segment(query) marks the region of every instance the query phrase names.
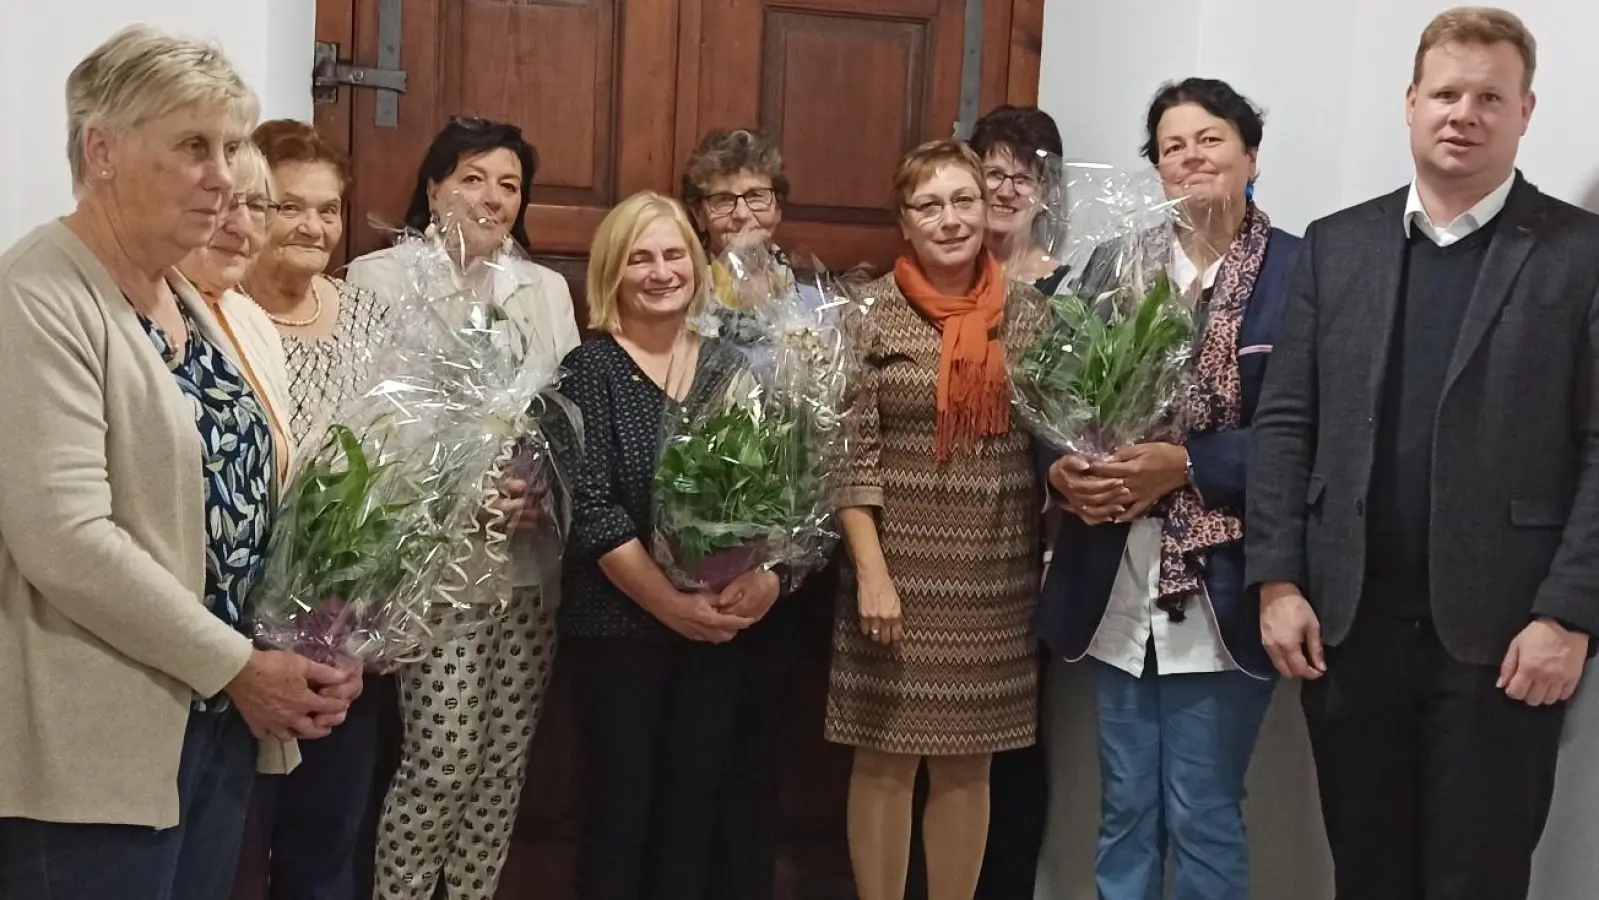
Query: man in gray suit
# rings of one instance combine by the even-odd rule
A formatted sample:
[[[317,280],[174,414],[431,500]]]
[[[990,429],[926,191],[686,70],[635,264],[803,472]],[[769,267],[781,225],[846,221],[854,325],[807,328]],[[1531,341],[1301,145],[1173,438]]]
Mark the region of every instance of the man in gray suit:
[[[1246,577],[1260,589],[1262,638],[1281,674],[1306,680],[1303,692],[1340,900],[1507,900],[1527,896],[1530,862],[1550,805],[1563,714],[1581,676],[1599,614],[1599,219],[1541,193],[1515,170],[1516,151],[1534,110],[1535,41],[1516,17],[1499,9],[1463,8],[1441,14],[1422,35],[1406,106],[1416,176],[1409,187],[1314,222],[1307,231],[1256,417],[1246,523]]]

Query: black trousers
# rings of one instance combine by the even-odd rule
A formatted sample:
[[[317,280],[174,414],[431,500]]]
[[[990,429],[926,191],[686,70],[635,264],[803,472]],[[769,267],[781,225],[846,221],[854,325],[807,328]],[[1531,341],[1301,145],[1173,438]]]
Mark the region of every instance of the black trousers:
[[[589,803],[578,860],[578,897],[582,900],[704,900],[715,860],[715,831],[737,706],[737,656],[734,646],[702,644],[681,640],[663,642],[618,638],[564,638],[563,651],[569,658]]]
[[[1527,896],[1532,858],[1552,800],[1556,762],[1566,704],[1535,708],[1509,698],[1495,686],[1498,668],[1462,663],[1449,656],[1429,621],[1405,620],[1362,613],[1345,642],[1327,651],[1328,674],[1303,686],[1302,699],[1318,775],[1323,814],[1334,860],[1337,900],[1516,900]]]
[[[383,702],[393,700],[379,676],[367,675],[363,692],[351,706],[344,722],[323,739],[300,742],[302,763],[289,775],[260,776],[256,784],[254,798],[269,839],[270,900],[344,900],[357,895],[358,861],[370,868],[370,857],[360,860],[356,851],[364,846],[362,830],[372,826],[369,815],[378,755],[379,721]]]
[[[830,637],[832,607],[837,586],[836,563],[807,578],[794,595],[781,599],[761,621],[736,638],[731,645],[737,657],[738,700],[728,767],[722,786],[710,900],[770,900],[774,895],[779,828],[782,775],[786,761],[784,725],[793,719],[790,697],[794,672],[803,650],[824,652]],[[804,726],[817,734],[822,730],[820,717]]]

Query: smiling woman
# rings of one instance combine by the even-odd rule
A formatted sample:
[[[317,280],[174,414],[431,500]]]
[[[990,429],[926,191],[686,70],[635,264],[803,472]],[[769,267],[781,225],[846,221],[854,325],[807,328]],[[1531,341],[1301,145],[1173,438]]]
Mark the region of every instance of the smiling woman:
[[[262,251],[245,279],[246,292],[266,313],[281,339],[288,379],[287,415],[291,440],[300,445],[317,422],[366,385],[374,349],[387,339],[389,307],[380,297],[323,274],[331,252],[342,236],[343,195],[349,184],[345,158],[306,123],[280,119],[260,125],[253,137],[270,167],[276,189],[274,214],[267,218]],[[367,806],[375,764],[380,690],[368,690],[351,706],[346,721],[326,739],[306,744],[303,764],[290,775],[263,780],[256,793],[258,809],[268,835],[272,889],[276,895],[301,896],[351,890],[357,830]]]
[[[930,786],[923,827],[930,897],[972,897],[977,884],[988,827],[989,756],[1033,744],[1037,728],[1036,648],[1029,634],[1040,564],[1037,541],[1040,501],[1030,436],[1010,425],[1005,349],[1031,340],[1033,287],[1008,280],[984,244],[986,212],[982,161],[955,141],[935,141],[916,148],[902,160],[893,182],[901,228],[910,245],[891,273],[865,287],[869,310],[852,323],[852,338],[865,363],[845,426],[849,455],[838,513],[851,563],[836,603],[826,737],[855,748],[848,809],[851,853],[861,900],[893,900],[904,894],[915,778],[925,758]]]
[[[401,761],[384,801],[376,859],[375,897],[400,900],[429,898],[440,879],[451,886],[456,900],[486,900],[495,894],[510,842],[509,830],[492,828],[492,820],[515,820],[528,754],[553,666],[559,586],[534,577],[559,559],[559,548],[537,540],[534,517],[517,514],[530,493],[524,480],[502,484],[501,509],[512,526],[511,578],[495,581],[512,586],[505,617],[432,652],[428,658],[401,670],[398,679],[404,738]],[[444,234],[463,279],[503,311],[521,349],[523,365],[539,375],[540,383],[580,341],[566,280],[529,259],[525,217],[528,190],[536,174],[538,155],[517,126],[474,118],[456,118],[437,134],[418,168],[405,224],[414,233]],[[413,277],[400,247],[377,250],[350,263],[349,283],[401,303]],[[442,709],[455,718],[452,727],[437,728],[433,718]],[[471,671],[505,673],[497,678],[467,677]],[[457,777],[442,777],[452,765]]]

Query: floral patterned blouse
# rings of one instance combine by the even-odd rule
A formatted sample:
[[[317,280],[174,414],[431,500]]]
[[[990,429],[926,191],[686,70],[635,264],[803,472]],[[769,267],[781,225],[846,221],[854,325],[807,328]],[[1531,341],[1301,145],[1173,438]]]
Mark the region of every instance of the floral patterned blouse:
[[[207,545],[205,583],[207,604],[223,621],[238,628],[241,622],[244,601],[263,570],[272,512],[271,489],[275,468],[270,420],[248,381],[230,359],[204,337],[185,310],[184,319],[190,336],[183,356],[176,354],[158,325],[141,316],[143,326],[192,407],[201,439]]]

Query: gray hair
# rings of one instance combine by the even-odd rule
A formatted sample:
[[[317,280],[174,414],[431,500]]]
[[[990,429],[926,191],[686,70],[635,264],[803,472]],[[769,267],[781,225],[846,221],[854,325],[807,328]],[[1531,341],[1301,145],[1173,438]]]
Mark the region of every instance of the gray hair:
[[[239,122],[242,137],[252,129],[259,115],[259,101],[215,43],[164,33],[147,25],[133,25],[118,32],[84,58],[70,73],[65,86],[68,121],[68,156],[75,187],[86,183],[85,134],[90,128],[122,133],[191,105],[220,111]]]
[[[253,142],[247,141],[239,146],[231,167],[235,192],[247,195],[256,195],[275,200],[276,190],[270,165],[261,150]]]

